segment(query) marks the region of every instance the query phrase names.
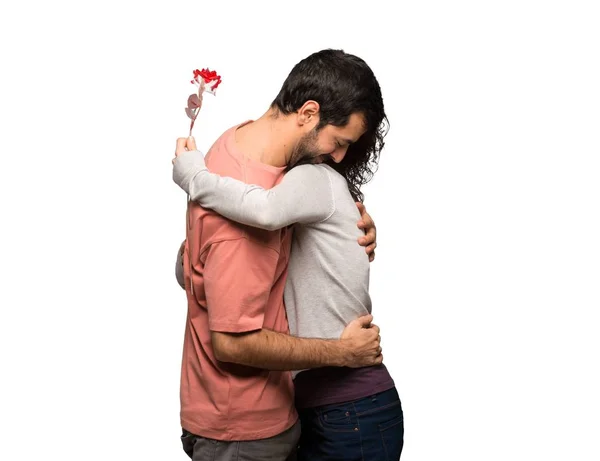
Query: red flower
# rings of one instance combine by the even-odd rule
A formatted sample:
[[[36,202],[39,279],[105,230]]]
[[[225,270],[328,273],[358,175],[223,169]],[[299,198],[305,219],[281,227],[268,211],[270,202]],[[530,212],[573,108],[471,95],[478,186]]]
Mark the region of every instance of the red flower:
[[[190,136],[191,136],[195,121],[202,106],[203,94],[205,92],[215,95],[215,91],[221,82],[221,76],[216,73],[216,71],[212,71],[207,68],[200,70],[197,69],[193,71],[193,79],[191,83],[198,86],[198,92],[189,96],[188,99],[188,103],[185,111],[187,115],[191,120],[190,129]]]
[[[210,86],[214,92],[218,86],[221,82],[221,77],[215,71],[211,71],[207,68],[200,70],[197,69],[193,71],[194,78],[190,83],[198,83],[201,76],[206,84],[213,82]]]

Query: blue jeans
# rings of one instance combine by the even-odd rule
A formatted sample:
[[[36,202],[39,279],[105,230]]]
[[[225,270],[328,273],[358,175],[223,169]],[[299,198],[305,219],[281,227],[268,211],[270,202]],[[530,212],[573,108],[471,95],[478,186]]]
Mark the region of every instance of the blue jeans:
[[[298,461],[398,461],[402,452],[404,432],[403,413],[400,400],[396,388],[391,389],[365,398],[349,402],[299,410],[302,428],[298,452]]]

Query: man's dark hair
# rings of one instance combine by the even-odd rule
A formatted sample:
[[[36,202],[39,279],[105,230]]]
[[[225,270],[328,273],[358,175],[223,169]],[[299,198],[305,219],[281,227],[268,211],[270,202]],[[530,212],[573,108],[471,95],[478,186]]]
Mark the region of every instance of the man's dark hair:
[[[273,102],[272,107],[287,115],[298,111],[306,101],[313,100],[320,104],[320,119],[317,130],[329,124],[336,126],[346,126],[352,113],[360,113],[364,116],[366,133],[355,143],[350,145],[344,158],[339,164],[332,161],[327,161],[331,166],[346,178],[350,192],[355,200],[362,201],[364,197],[359,188],[371,179],[375,171],[389,125],[385,111],[380,87],[374,74],[363,59],[340,50],[327,49],[312,54],[295,65],[283,84],[282,88]]]

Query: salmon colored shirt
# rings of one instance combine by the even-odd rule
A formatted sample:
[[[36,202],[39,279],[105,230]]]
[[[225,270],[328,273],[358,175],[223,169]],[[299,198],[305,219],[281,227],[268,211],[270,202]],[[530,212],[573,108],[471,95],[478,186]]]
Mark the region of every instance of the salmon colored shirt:
[[[283,295],[291,244],[291,229],[267,231],[249,227],[230,221],[190,201],[187,220],[187,236],[184,254],[184,275],[188,306],[183,353],[180,394],[182,427],[199,436],[221,440],[254,440],[266,438],[279,434],[291,427],[298,419],[294,404],[292,379],[290,372],[270,371],[216,361],[211,342],[211,331],[241,333],[263,328],[284,333],[289,331],[283,300]],[[216,142],[206,156],[206,164],[210,171],[270,189],[281,181],[285,170],[247,159],[235,146],[234,133],[238,125],[227,130]]]

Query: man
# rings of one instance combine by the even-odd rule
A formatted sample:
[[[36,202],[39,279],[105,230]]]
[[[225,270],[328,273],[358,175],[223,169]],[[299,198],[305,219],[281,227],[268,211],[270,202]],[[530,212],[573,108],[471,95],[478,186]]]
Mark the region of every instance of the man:
[[[181,387],[181,420],[184,431],[182,439],[185,450],[193,460],[207,459],[224,460],[234,459],[283,460],[293,454],[299,435],[291,374],[283,370],[302,370],[329,366],[357,368],[382,364],[379,327],[371,324],[372,316],[365,315],[349,323],[338,339],[313,339],[290,336],[283,300],[291,240],[291,229],[263,230],[234,223],[190,201],[187,218],[187,236],[183,252],[184,280],[188,301],[188,314],[184,344]],[[372,92],[353,70],[364,70],[362,61],[346,58],[347,81],[330,81],[327,91],[348,106],[351,115],[329,121],[319,116],[319,105],[308,100],[300,109],[277,120],[273,107],[257,121],[248,121],[230,128],[214,144],[207,155],[207,166],[213,172],[268,189],[280,183],[288,166],[301,163],[318,151],[318,156],[334,156],[336,139],[360,141],[370,128],[371,119],[360,115],[367,110],[364,94]],[[175,168],[186,172],[185,139],[179,139]],[[322,144],[317,151],[311,137],[320,121],[324,123],[320,130]],[[305,74],[304,61],[294,68],[296,73]],[[297,93],[289,96],[303,100],[304,95]],[[192,142],[187,149],[196,152]],[[333,64],[323,63],[326,71]]]

